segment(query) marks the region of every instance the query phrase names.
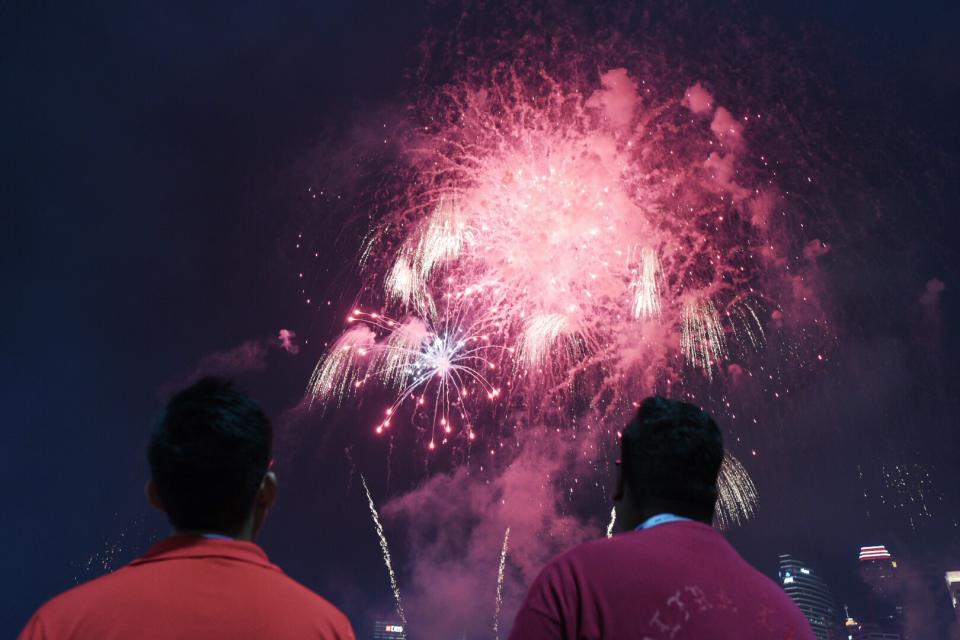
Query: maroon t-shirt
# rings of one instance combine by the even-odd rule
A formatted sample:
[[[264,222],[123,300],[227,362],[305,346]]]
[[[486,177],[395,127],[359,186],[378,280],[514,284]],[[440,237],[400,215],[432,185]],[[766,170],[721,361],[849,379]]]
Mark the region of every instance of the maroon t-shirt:
[[[514,640],[681,640],[698,639],[721,640],[814,640],[808,621],[780,587],[746,563],[718,531],[702,523],[682,520],[583,544],[553,559],[533,583],[519,611],[510,638]]]

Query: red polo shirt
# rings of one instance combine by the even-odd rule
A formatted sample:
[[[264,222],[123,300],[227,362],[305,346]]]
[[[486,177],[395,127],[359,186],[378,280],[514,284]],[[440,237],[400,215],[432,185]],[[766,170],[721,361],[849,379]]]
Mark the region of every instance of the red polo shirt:
[[[793,602],[778,585],[749,566],[717,531],[702,523],[683,520],[580,545],[551,561],[532,585],[519,612],[510,636],[513,640],[815,640],[809,624]]]
[[[173,536],[155,545],[144,555],[117,571],[72,589],[50,600],[36,612],[20,635],[20,640],[55,640],[268,639],[272,640],[301,639],[354,640],[355,636],[347,618],[331,604],[285,575],[255,543],[190,536]]]

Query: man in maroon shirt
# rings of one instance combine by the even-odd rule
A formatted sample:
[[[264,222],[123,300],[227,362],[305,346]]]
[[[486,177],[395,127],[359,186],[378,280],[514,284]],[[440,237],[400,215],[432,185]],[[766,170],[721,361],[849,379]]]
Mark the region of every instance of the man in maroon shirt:
[[[271,467],[272,426],[258,405],[224,380],[207,377],[173,397],[152,434],[148,450],[152,478],[146,487],[150,502],[168,515],[174,533],[124,568],[55,597],[36,612],[20,635],[21,640],[220,639],[298,639],[355,640],[348,618],[328,602],[286,576],[253,541],[277,495],[277,481]]]
[[[625,533],[578,546],[551,561],[533,583],[516,618],[510,640],[774,640],[813,640],[814,636],[803,614],[777,585],[747,564],[711,525],[717,496],[717,477],[723,458],[722,433],[707,412],[687,403],[652,396],[642,403],[636,416],[623,433],[615,497],[618,525]]]

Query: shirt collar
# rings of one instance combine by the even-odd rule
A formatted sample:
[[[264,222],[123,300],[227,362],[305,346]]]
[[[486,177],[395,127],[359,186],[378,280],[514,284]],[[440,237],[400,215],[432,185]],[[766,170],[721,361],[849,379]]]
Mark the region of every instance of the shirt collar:
[[[221,558],[245,562],[280,571],[280,569],[271,563],[263,550],[254,543],[230,539],[210,538],[194,535],[173,535],[155,544],[142,556],[131,562],[131,566],[166,560],[200,558]]]
[[[691,519],[671,513],[664,512],[664,513],[657,514],[647,519],[635,529],[637,531],[649,529],[662,524],[681,521],[688,521]]]

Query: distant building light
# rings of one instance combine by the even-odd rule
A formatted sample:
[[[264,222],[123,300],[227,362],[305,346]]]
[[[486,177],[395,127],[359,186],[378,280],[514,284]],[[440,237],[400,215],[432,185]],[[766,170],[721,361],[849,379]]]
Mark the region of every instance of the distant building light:
[[[805,574],[809,574],[808,575],[811,573],[809,569],[803,568],[801,568],[800,571]]]
[[[387,632],[398,633],[402,633],[404,630],[403,626],[399,625],[385,625],[385,631]]]
[[[788,576],[783,579],[783,583],[785,584],[789,584],[794,582],[794,578],[790,576]]]
[[[953,606],[956,610],[960,604],[960,571],[948,571],[945,575],[947,585],[951,598]]]
[[[887,549],[882,545],[877,546],[864,546],[860,548],[859,557],[860,561],[880,559],[891,559],[891,556]]]

